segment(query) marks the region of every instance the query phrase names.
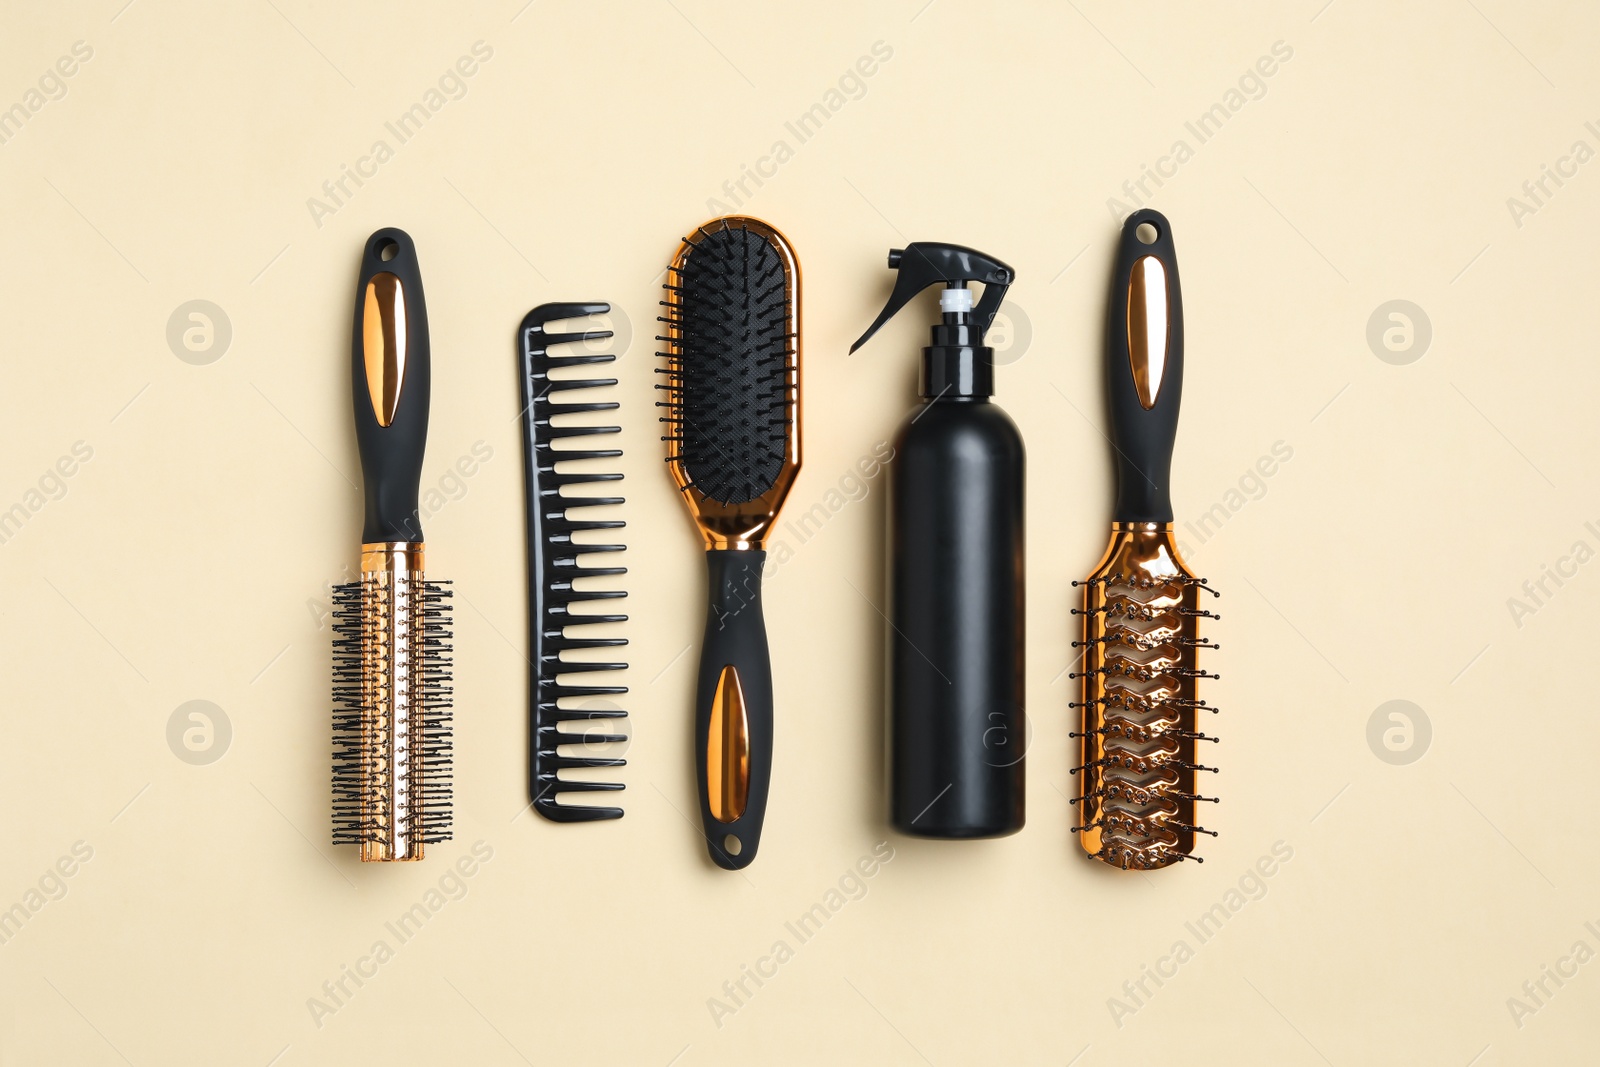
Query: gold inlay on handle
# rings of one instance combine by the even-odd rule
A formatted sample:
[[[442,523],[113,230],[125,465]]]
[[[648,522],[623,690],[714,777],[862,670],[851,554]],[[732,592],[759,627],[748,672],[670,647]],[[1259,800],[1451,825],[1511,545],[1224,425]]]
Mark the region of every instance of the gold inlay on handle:
[[[737,670],[731,664],[722,668],[713,698],[707,744],[708,799],[712,816],[720,823],[732,823],[741,817],[748,802],[750,765],[748,716]]]
[[[392,273],[382,272],[373,276],[366,287],[363,314],[363,349],[367,382],[374,414],[380,426],[388,427],[394,417],[403,384],[407,351],[407,327],[404,291],[399,278]]]
[[[1144,256],[1134,263],[1130,277],[1126,315],[1130,365],[1140,403],[1145,410],[1153,408],[1160,390],[1166,365],[1169,339],[1168,287],[1165,269],[1160,260],[1153,256]]]

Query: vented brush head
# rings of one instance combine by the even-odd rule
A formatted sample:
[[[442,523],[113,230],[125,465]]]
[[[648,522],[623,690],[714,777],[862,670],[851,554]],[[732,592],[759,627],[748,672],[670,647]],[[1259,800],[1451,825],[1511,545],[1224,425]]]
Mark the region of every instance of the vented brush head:
[[[760,542],[799,466],[798,413],[799,268],[791,247],[777,230],[753,218],[730,216],[708,222],[685,239],[667,274],[661,321],[667,327],[660,385],[669,464],[712,548],[732,542]]]
[[[450,596],[444,583],[427,582],[420,570],[370,568],[372,552],[364,553],[361,580],[337,587],[334,599],[334,768],[333,843],[360,845],[362,861],[421,860],[425,846],[451,837]]]
[[[1101,565],[1083,586],[1083,630],[1081,671],[1083,722],[1078,810],[1083,848],[1092,857],[1122,869],[1153,870],[1192,858],[1196,834],[1216,834],[1198,825],[1196,805],[1216,798],[1200,795],[1198,776],[1216,771],[1198,760],[1199,745],[1216,741],[1197,729],[1200,710],[1215,711],[1195,696],[1197,681],[1217,677],[1196,667],[1198,650],[1217,647],[1197,634],[1200,619],[1217,617],[1197,603],[1203,592],[1215,596],[1214,590],[1189,574],[1172,543],[1170,528],[1158,523],[1118,523]]]

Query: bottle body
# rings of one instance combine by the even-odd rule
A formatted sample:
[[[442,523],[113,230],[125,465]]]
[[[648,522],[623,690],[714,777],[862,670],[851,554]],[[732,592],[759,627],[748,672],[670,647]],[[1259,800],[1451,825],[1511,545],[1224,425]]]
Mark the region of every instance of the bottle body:
[[[926,402],[900,429],[890,473],[888,742],[891,821],[903,833],[938,838],[992,837],[1017,832],[1025,818],[1024,759],[1027,743],[1024,707],[1024,448],[1019,432],[1005,412],[982,396]]]

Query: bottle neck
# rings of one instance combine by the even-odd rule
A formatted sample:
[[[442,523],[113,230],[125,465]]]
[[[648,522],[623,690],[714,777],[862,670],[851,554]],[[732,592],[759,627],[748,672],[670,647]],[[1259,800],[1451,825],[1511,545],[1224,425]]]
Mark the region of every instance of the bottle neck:
[[[922,372],[919,387],[921,397],[928,402],[949,400],[982,401],[993,395],[993,350],[983,344],[983,335],[968,312],[944,312],[942,322],[931,327],[931,344],[923,350]]]

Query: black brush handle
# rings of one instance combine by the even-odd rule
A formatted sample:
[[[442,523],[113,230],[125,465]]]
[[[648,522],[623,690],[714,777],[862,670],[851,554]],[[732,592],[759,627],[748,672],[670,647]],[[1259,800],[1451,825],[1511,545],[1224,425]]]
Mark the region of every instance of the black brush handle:
[[[1179,275],[1169,223],[1161,213],[1146,209],[1131,214],[1124,224],[1118,247],[1108,318],[1107,371],[1112,443],[1117,456],[1118,486],[1113,521],[1170,523],[1173,519],[1170,491],[1170,469],[1181,404],[1184,346]],[[1146,409],[1141,401],[1130,358],[1129,327],[1129,300],[1134,271],[1145,257],[1153,257],[1160,265],[1165,284],[1167,319],[1164,366],[1151,408]],[[1154,228],[1154,240],[1146,244],[1139,232],[1142,225]]]
[[[429,334],[425,303],[415,247],[410,236],[400,229],[384,228],[370,235],[363,251],[355,300],[351,364],[356,436],[363,472],[365,507],[363,543],[423,541],[418,501],[427,430],[431,384]],[[403,369],[396,406],[387,425],[381,424],[368,381],[369,285],[379,277],[380,288],[390,284],[384,273],[397,278],[404,311]]]
[[[749,865],[758,849],[770,781],[773,719],[771,666],[761,602],[761,576],[766,554],[763,550],[712,550],[707,552],[709,587],[707,626],[701,652],[696,699],[695,737],[699,800],[704,831],[712,860],[724,869],[737,870]],[[748,789],[738,817],[723,821],[714,814],[711,791],[711,768],[708,749],[718,686],[728,666],[737,674],[746,728],[740,732],[748,749]],[[736,841],[737,853],[730,847]]]

